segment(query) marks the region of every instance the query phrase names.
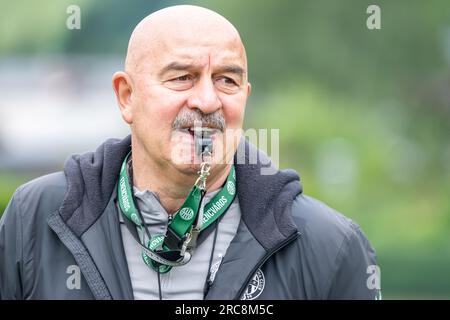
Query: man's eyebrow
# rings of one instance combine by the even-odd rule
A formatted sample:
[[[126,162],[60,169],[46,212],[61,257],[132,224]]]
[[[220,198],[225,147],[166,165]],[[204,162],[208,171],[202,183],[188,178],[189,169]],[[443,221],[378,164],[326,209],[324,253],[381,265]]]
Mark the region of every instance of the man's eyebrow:
[[[219,68],[219,72],[215,72],[218,73],[233,73],[238,75],[241,76],[245,74],[245,70],[241,67],[238,65],[233,64],[229,65],[226,65],[222,67]]]
[[[160,76],[164,75],[166,72],[171,71],[180,71],[192,69],[194,67],[192,64],[188,64],[177,62],[172,62],[170,63],[164,67],[163,67],[159,73]]]
[[[193,69],[195,66],[191,64],[182,63],[178,62],[172,62],[163,67],[159,73],[160,76],[164,75],[166,72],[171,71],[181,71]],[[220,67],[216,73],[233,73],[239,75],[241,78],[245,73],[245,72],[244,68],[240,67],[239,65],[231,64]]]

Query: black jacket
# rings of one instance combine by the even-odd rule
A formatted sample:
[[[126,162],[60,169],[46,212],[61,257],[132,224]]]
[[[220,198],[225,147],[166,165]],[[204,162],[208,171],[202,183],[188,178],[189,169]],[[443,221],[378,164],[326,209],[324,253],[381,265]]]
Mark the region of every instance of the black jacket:
[[[116,187],[121,163],[130,149],[130,136],[122,140],[108,140],[94,152],[70,157],[66,162],[64,171],[41,177],[18,188],[0,221],[0,299],[134,299],[122,241],[116,205]],[[237,232],[224,257],[206,299],[377,299],[380,291],[374,250],[358,226],[350,220],[317,200],[303,195],[298,175],[292,170],[279,171],[273,175],[261,175],[262,163],[268,163],[267,157],[258,151],[258,162],[254,164],[236,164],[237,189],[242,216]],[[245,141],[239,146],[248,152],[257,151]],[[81,277],[75,278],[77,271]]]

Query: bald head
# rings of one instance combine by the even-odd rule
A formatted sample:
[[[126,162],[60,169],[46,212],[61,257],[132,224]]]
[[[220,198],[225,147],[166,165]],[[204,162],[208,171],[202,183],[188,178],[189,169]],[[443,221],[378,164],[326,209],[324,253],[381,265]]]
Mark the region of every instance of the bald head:
[[[210,10],[196,6],[182,5],[162,9],[144,18],[135,28],[130,38],[124,71],[118,71],[113,76],[112,82],[123,119],[130,125],[132,133],[133,167],[134,172],[140,172],[150,180],[163,174],[166,180],[173,180],[174,184],[164,190],[173,190],[175,186],[188,182],[189,188],[182,187],[181,194],[190,188],[199,168],[195,163],[192,151],[194,147],[194,136],[185,128],[192,128],[198,120],[207,127],[219,129],[213,136],[213,163],[217,164],[219,169],[212,167],[211,171],[220,170],[225,178],[239,141],[244,119],[245,107],[251,88],[248,78],[246,53],[238,32],[230,22],[220,15]],[[138,168],[134,171],[135,163]]]
[[[125,64],[125,72],[132,74],[139,71],[147,63],[151,63],[152,59],[158,59],[161,51],[167,51],[177,47],[184,46],[196,47],[207,46],[213,46],[217,44],[229,43],[243,58],[246,67],[246,57],[245,50],[238,32],[234,26],[226,19],[217,13],[208,9],[191,5],[179,5],[162,9],[151,14],[142,20],[135,28],[130,38]]]

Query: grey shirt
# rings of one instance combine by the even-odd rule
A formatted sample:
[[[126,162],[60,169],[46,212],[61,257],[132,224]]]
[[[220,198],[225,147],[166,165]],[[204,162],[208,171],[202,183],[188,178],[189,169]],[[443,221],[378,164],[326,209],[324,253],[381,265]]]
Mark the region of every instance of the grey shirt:
[[[211,232],[205,240],[195,249],[191,261],[185,265],[172,268],[169,272],[160,274],[162,299],[203,299],[204,287],[208,273],[208,268],[213,246],[214,232]],[[125,225],[122,215],[119,211],[119,217],[124,248],[135,299],[159,299],[159,293],[157,272],[145,264],[142,258],[140,246],[133,237]],[[214,280],[215,273],[218,269],[229,245],[236,233],[241,217],[238,198],[236,198],[219,222],[216,242],[211,267],[211,280]],[[168,222],[168,215],[155,194],[149,190],[141,191],[134,186],[134,193],[149,231],[151,235],[166,233]],[[219,190],[206,194],[203,204],[207,203]],[[199,210],[203,211],[203,207]]]

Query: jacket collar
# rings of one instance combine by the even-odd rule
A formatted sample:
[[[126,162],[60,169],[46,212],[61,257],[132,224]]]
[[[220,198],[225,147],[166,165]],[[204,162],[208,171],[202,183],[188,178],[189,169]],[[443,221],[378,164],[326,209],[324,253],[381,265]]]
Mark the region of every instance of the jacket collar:
[[[265,250],[270,250],[291,235],[297,232],[297,228],[291,216],[290,210],[284,210],[291,207],[294,199],[303,191],[297,173],[293,170],[277,170],[267,156],[243,138],[235,156],[237,187],[238,195],[242,214],[242,218],[250,231]]]
[[[76,236],[80,237],[100,216],[105,210],[115,189],[122,161],[131,149],[131,135],[122,140],[109,139],[99,147],[96,151],[86,153],[82,155],[73,155],[66,160],[64,167],[64,171],[68,185],[68,189],[59,211],[63,220]]]

